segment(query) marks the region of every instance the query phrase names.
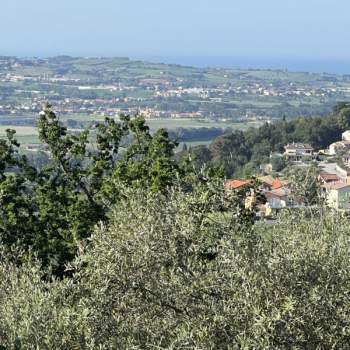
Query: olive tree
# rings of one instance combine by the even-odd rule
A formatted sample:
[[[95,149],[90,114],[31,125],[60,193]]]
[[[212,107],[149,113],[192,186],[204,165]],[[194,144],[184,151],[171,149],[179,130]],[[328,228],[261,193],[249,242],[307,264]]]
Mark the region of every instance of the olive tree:
[[[160,348],[299,349],[312,348],[316,349],[347,348],[350,335],[350,305],[348,293],[350,287],[349,232],[347,217],[324,213],[292,212],[285,215],[279,225],[244,223],[239,217],[238,206],[231,206],[229,212],[220,185],[211,181],[202,181],[194,184],[191,192],[173,188],[168,194],[152,193],[115,184],[123,197],[111,212],[109,224],[100,224],[90,239],[90,243],[70,265],[71,276],[60,279],[47,277],[51,274],[32,258],[23,259],[22,253],[0,251],[0,312],[2,319],[0,326],[0,339],[5,348],[58,348],[145,349]]]

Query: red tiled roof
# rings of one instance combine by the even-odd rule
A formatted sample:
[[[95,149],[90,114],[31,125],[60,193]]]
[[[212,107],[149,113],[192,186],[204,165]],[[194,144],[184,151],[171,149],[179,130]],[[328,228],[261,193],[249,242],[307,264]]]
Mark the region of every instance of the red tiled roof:
[[[323,173],[322,173],[319,175],[322,180],[327,181],[337,181],[341,179],[335,174]]]
[[[265,196],[268,197],[274,196],[275,197],[285,197],[289,195],[290,195],[290,190],[289,190],[286,188],[280,188],[278,189],[277,189],[265,192]]]
[[[236,189],[240,188],[246,185],[251,183],[253,181],[251,180],[227,180],[225,184],[225,189],[233,190]]]
[[[335,184],[331,184],[323,185],[322,187],[329,190],[338,190],[343,188],[350,187],[350,184],[346,183],[339,183]]]
[[[281,181],[282,180],[276,179],[275,179],[272,184],[272,186],[271,186],[273,190],[275,190],[281,188],[283,185]]]

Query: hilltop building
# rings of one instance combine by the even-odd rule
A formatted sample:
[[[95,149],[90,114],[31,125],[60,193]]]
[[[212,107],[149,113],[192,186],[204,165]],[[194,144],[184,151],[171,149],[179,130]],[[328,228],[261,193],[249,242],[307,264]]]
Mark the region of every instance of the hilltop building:
[[[268,204],[271,209],[281,209],[285,208],[292,207],[294,203],[291,197],[291,192],[288,188],[282,187],[277,189],[273,189],[269,191],[264,192],[264,194],[266,198]]]
[[[280,179],[269,176],[264,176],[258,178],[261,184],[260,188],[261,194],[265,195],[265,204],[258,204],[260,215],[263,216],[269,216],[274,211],[286,208],[291,208],[297,205],[301,205],[303,203],[295,203],[290,188],[289,190],[287,181],[280,180]],[[244,188],[248,185],[253,183],[252,179],[241,180],[235,179],[226,181],[225,186],[225,190],[227,194],[234,191]],[[247,195],[245,199],[245,207],[250,208],[256,203],[256,199],[255,192],[251,190]]]
[[[343,133],[342,134],[342,140],[345,141],[350,141],[350,130],[348,130]]]
[[[329,150],[328,154],[331,155],[337,155],[339,152],[346,151],[350,150],[350,141],[349,141],[341,140],[343,141],[338,141],[334,143],[333,143],[329,146]]]
[[[333,156],[338,154],[341,153],[350,151],[350,130],[348,130],[343,133],[342,134],[342,139],[329,145],[328,149],[324,151],[323,150],[324,154]]]
[[[324,192],[326,196],[326,201],[329,207],[334,209],[338,211],[350,211],[350,183],[338,183],[336,184],[327,184],[322,186]]]
[[[318,176],[318,180],[321,185],[331,184],[335,184],[341,182],[341,177],[336,174],[330,173],[322,173]]]
[[[299,161],[308,160],[312,159],[314,151],[313,147],[311,145],[303,143],[297,143],[293,142],[286,145],[284,155],[288,160],[293,161]]]

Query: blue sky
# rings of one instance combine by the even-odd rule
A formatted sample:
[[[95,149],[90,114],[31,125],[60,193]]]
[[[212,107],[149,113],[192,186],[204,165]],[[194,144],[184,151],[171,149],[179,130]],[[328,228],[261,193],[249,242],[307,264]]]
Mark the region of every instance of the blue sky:
[[[165,57],[236,57],[270,59],[285,58],[294,59],[350,61],[349,29],[350,7],[350,0],[179,0],[44,0],[2,0],[0,4],[1,11],[0,32],[0,54],[31,55],[43,56],[47,55],[64,54],[88,56],[98,56]]]

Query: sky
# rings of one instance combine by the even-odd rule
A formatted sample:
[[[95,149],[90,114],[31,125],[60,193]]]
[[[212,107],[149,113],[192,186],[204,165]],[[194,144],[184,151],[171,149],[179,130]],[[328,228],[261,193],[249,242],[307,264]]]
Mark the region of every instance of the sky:
[[[287,65],[293,62],[333,62],[350,68],[349,22],[350,18],[350,0],[344,0],[5,0],[1,0],[0,41],[0,54],[26,56],[49,56],[63,54],[77,56],[124,56],[143,59],[171,61],[178,63],[194,62],[198,65],[222,64],[226,65],[230,62],[244,62],[248,65],[260,63],[274,65],[284,60]]]

